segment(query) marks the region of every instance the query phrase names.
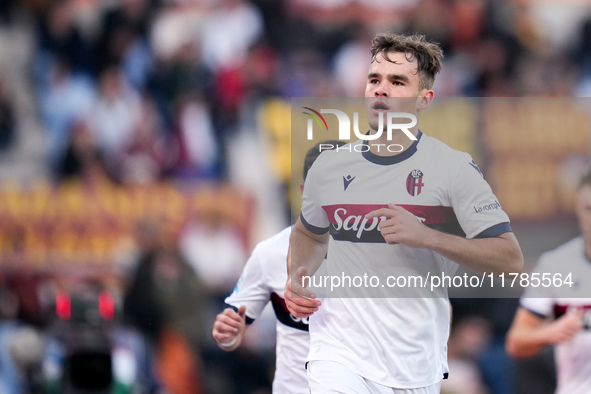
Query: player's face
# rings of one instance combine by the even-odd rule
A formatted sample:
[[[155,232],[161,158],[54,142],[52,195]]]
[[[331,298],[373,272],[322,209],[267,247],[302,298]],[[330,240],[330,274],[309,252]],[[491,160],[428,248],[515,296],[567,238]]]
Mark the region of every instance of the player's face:
[[[389,61],[382,54],[378,54],[375,59],[370,65],[368,75],[365,92],[367,110],[370,126],[376,131],[378,127],[378,118],[380,114],[385,118],[386,112],[407,112],[415,114],[429,105],[433,96],[433,91],[428,89],[420,89],[420,81],[417,62],[413,57],[409,59],[405,53],[397,52],[388,52]]]
[[[586,242],[591,242],[591,186],[586,185],[581,188],[577,194],[576,201],[576,214],[579,221],[579,225]]]
[[[389,62],[381,53],[377,55],[374,61],[370,64],[365,93],[365,97],[418,97],[420,92],[419,87],[420,82],[416,60],[407,58],[406,53],[396,52],[388,52]]]

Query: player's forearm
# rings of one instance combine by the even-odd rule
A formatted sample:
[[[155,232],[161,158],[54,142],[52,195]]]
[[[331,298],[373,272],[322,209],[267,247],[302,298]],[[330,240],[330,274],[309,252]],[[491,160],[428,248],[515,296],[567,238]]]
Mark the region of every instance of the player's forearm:
[[[476,272],[491,272],[496,274],[505,273],[521,272],[523,265],[523,255],[516,239],[513,233],[505,233],[496,237],[479,239],[467,239],[433,230],[432,235],[428,237],[428,248],[465,267]]]
[[[298,220],[292,231],[291,237],[289,258],[288,273],[290,275],[301,267],[305,267],[308,274],[313,275],[318,269],[326,255],[328,247],[328,234],[319,236],[310,234],[301,222]]]
[[[543,348],[549,344],[547,334],[546,336],[545,327],[541,326],[542,327],[521,327],[510,330],[507,336],[506,346],[506,350],[508,354],[514,357],[530,357],[540,352]]]

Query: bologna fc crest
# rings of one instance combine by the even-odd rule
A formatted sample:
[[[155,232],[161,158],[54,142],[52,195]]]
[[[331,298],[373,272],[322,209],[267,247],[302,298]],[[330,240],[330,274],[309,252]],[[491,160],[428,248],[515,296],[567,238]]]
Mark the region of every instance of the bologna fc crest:
[[[406,186],[408,193],[412,196],[419,195],[421,192],[424,185],[422,178],[423,178],[423,174],[421,170],[415,169],[408,176],[406,182]]]

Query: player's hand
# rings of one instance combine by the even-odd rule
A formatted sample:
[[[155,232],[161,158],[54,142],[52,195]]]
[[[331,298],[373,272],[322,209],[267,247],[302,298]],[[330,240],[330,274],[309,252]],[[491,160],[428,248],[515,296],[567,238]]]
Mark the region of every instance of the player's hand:
[[[583,322],[582,320],[585,313],[585,309],[577,309],[572,311],[568,311],[558,319],[547,326],[547,337],[550,344],[554,344],[571,340],[583,327]]]
[[[379,224],[380,231],[387,243],[392,245],[400,243],[412,247],[423,248],[427,247],[426,241],[429,239],[427,232],[433,231],[426,226],[412,213],[401,207],[390,203],[387,208],[382,208],[369,213],[364,217],[368,219],[386,217]]]
[[[315,299],[316,297],[315,293],[303,287],[302,282],[302,277],[307,275],[307,271],[305,267],[300,267],[294,273],[291,278],[288,278],[284,294],[286,305],[290,313],[295,317],[300,318],[304,318],[308,317],[318,310],[321,304],[321,301]]]
[[[221,313],[217,315],[216,320],[213,326],[212,335],[221,349],[230,350],[234,348],[234,344],[237,342],[238,336],[242,330],[245,324],[245,312],[246,308],[245,306],[241,306],[236,313],[232,308],[227,308]]]

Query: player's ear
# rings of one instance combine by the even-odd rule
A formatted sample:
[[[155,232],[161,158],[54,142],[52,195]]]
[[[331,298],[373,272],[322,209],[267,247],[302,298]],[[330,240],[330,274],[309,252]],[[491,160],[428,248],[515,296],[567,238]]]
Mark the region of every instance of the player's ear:
[[[420,111],[425,109],[429,107],[434,97],[434,91],[432,90],[424,89],[424,90],[420,92],[419,98],[417,104],[417,110]]]

